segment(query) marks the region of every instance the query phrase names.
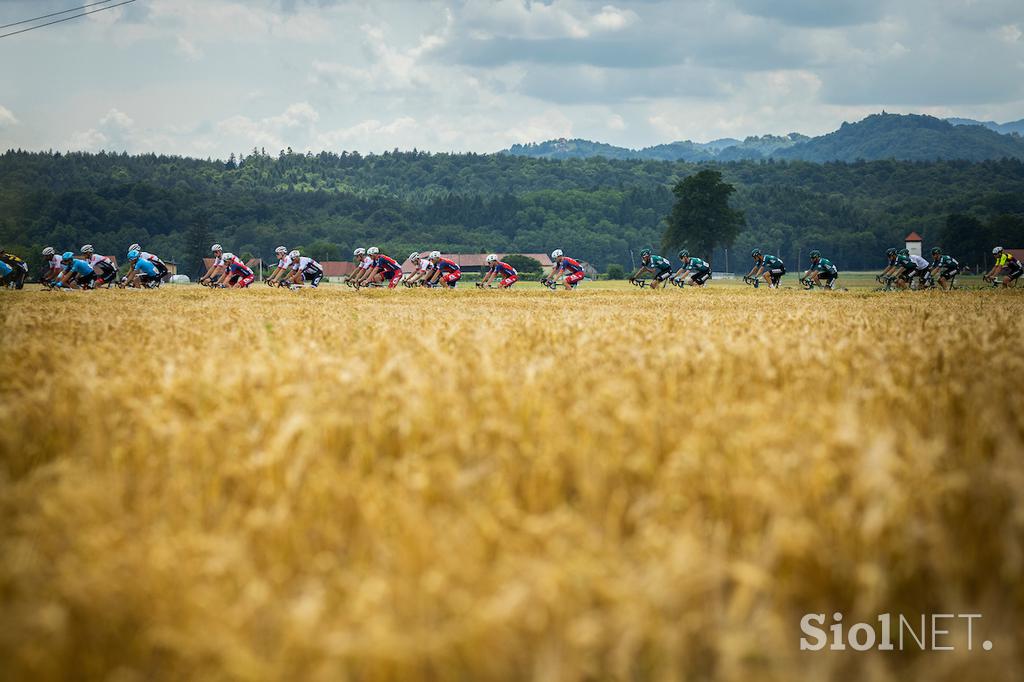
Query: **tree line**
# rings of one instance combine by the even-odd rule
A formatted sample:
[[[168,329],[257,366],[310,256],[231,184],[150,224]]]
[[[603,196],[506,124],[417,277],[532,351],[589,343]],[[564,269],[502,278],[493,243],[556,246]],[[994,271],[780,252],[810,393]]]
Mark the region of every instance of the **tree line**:
[[[735,188],[728,202],[746,218],[730,242],[729,269],[746,269],[742,256],[755,246],[770,250],[798,268],[811,248],[823,249],[845,270],[878,269],[885,247],[901,244],[903,236],[912,230],[924,234],[928,246],[944,240],[970,251],[960,255],[971,263],[984,257],[975,243],[995,239],[1010,247],[1024,243],[1024,164],[1018,160],[985,161],[816,163],[767,161],[712,164],[594,158],[557,161],[500,155],[395,152],[368,156],[351,153],[300,154],[285,149],[275,156],[257,149],[224,162],[170,156],[9,151],[0,158],[0,246],[33,258],[44,245],[73,249],[87,242],[120,257],[125,246],[136,241],[192,274],[214,239],[238,253],[271,258],[276,245],[294,246],[322,260],[348,259],[354,246],[376,245],[400,256],[414,250],[535,252],[561,248],[604,269],[613,264],[631,267],[638,248],[662,245],[680,181],[710,169]],[[706,255],[719,270],[725,267],[725,248],[717,243]]]

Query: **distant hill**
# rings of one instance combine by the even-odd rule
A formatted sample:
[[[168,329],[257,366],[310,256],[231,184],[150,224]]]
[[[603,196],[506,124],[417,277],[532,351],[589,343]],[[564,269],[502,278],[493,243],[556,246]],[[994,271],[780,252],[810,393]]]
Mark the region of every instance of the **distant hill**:
[[[511,155],[559,160],[600,156],[610,159],[630,159],[696,162],[715,161],[757,160],[768,157],[776,151],[811,139],[796,133],[792,133],[787,136],[775,136],[749,137],[742,141],[731,138],[725,138],[706,143],[679,141],[636,150],[582,139],[561,139],[523,145],[515,145],[504,152]]]
[[[906,160],[910,161],[957,160],[977,161],[1006,158],[1024,158],[1024,139],[1008,133],[1024,132],[1024,120],[1013,123],[989,124],[963,119],[942,120],[930,116],[888,114],[883,112],[856,123],[845,123],[836,132],[813,138],[794,133],[784,136],[767,135],[739,140],[727,138],[707,143],[680,141],[635,150],[581,139],[564,139],[514,146],[502,153],[517,156],[563,160],[601,156],[605,158],[696,162],[758,160],[772,158],[820,162],[870,160]]]
[[[882,113],[870,116],[857,123],[844,123],[839,130],[775,152],[773,156],[780,159],[795,159],[818,162],[896,159],[909,161],[956,160],[979,161],[1004,158],[1024,158],[1024,140],[1017,137],[1002,135],[983,126],[958,126],[931,116],[915,115],[899,115]]]
[[[1024,135],[1024,119],[1000,124],[993,121],[989,121],[983,122],[972,119],[960,118],[947,118],[946,121],[957,126],[982,126],[1001,134],[1015,134]]]

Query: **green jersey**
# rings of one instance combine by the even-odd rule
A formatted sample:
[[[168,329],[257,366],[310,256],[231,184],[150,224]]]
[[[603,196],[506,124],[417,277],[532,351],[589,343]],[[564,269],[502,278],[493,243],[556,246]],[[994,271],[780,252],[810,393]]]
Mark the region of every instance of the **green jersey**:
[[[690,257],[689,261],[686,266],[687,271],[702,271],[710,269],[709,263],[697,257]]]
[[[817,264],[812,265],[812,271],[826,272],[833,274],[837,273],[837,267],[828,259],[824,258],[820,258]]]
[[[784,268],[784,264],[781,259],[773,255],[764,255],[761,265],[763,267],[767,270],[780,269]]]
[[[671,263],[666,259],[658,255],[652,254],[650,257],[650,262],[645,267],[655,270],[660,270],[671,269]]]
[[[959,267],[959,264],[957,260],[951,256],[947,255],[941,255],[939,259],[933,261],[933,267],[941,267],[948,270]]]

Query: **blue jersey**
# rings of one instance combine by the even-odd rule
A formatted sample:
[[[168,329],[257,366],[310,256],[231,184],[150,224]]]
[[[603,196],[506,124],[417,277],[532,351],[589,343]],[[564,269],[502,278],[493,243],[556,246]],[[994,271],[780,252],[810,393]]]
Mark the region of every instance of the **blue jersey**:
[[[154,277],[158,275],[158,271],[154,263],[144,258],[140,258],[135,262],[134,270],[139,271],[147,275]]]
[[[75,274],[80,275],[86,275],[93,274],[93,270],[88,262],[80,259],[75,258],[63,263],[63,268],[70,271]]]
[[[563,257],[556,267],[574,274],[583,271],[582,265],[574,259],[567,257]]]
[[[490,267],[490,272],[499,274],[503,277],[508,277],[515,276],[519,273],[513,267],[506,263],[501,261],[497,261]]]
[[[10,274],[14,270],[5,262],[0,259],[0,277],[5,277]]]

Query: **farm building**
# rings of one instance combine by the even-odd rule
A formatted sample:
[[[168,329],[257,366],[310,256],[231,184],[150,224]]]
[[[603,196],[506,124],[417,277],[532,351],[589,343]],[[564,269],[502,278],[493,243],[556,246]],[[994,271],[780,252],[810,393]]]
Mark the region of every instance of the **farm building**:
[[[487,270],[485,259],[488,254],[484,253],[462,254],[457,253],[451,254],[443,253],[442,257],[450,259],[459,265],[464,272],[478,273]],[[554,266],[549,254],[539,253],[527,253],[523,254],[495,252],[500,260],[510,255],[521,255],[538,261],[544,270],[549,270]],[[414,272],[417,265],[406,259],[401,266],[404,272]]]
[[[908,251],[910,255],[922,256],[923,238],[916,232],[913,231],[905,237],[905,247]]]
[[[324,277],[330,282],[340,282],[351,275],[355,269],[355,264],[351,261],[322,261],[321,263],[324,273]]]

